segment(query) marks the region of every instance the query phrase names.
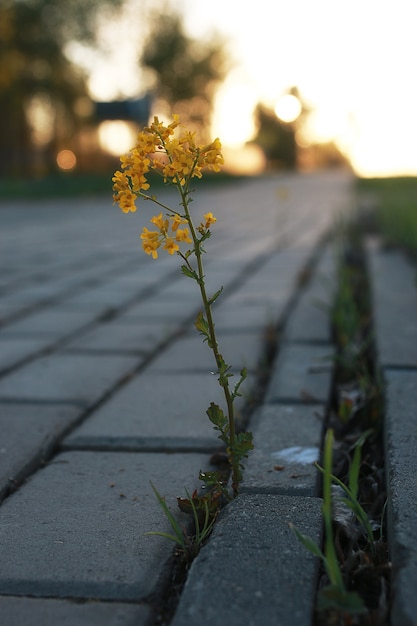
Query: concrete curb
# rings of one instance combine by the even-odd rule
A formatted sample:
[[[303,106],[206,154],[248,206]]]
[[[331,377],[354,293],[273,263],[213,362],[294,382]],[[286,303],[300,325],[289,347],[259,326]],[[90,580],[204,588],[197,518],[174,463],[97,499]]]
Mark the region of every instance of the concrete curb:
[[[417,461],[415,452],[417,440],[416,408],[417,404],[417,307],[416,268],[409,263],[403,254],[397,251],[386,251],[379,246],[377,241],[371,241],[368,246],[370,267],[373,289],[376,338],[385,385],[386,420],[385,427],[385,448],[388,498],[388,532],[392,570],[392,603],[391,626],[417,626],[417,599],[415,591],[417,578],[417,534],[416,530],[417,508],[415,496],[417,489]]]

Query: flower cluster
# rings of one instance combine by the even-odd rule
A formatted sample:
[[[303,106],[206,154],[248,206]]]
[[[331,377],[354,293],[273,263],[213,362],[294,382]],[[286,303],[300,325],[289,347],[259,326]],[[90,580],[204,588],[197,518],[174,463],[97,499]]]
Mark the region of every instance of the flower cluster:
[[[157,250],[163,243],[163,248],[167,250],[169,254],[173,254],[179,250],[179,246],[177,242],[192,243],[189,230],[188,228],[178,228],[182,224],[188,224],[187,220],[176,214],[175,214],[168,219],[164,219],[162,213],[157,216],[152,217],[150,221],[156,226],[158,230],[149,231],[145,226],[141,235],[143,250],[155,259],[159,256]]]
[[[113,200],[118,203],[123,212],[127,213],[136,211],[135,200],[150,188],[146,176],[151,170],[158,172],[168,181],[187,189],[190,181],[193,177],[201,178],[203,169],[212,170],[218,172],[223,162],[220,140],[216,139],[210,144],[203,146],[197,146],[195,142],[195,133],[184,131],[178,137],[174,136],[176,128],[180,126],[178,116],[174,116],[174,121],[166,126],[155,117],[153,123],[139,132],[136,146],[127,154],[121,157],[121,171],[116,171],[113,178]]]
[[[218,218],[214,217],[213,213],[210,212],[206,214],[205,213],[204,218],[205,222],[202,222],[198,227],[197,225],[197,229],[203,236],[207,232],[211,225],[215,223],[217,219]]]
[[[177,213],[165,219],[161,213],[151,218],[151,223],[155,225],[158,230],[150,230],[144,226],[141,236],[142,244],[144,251],[155,259],[158,258],[158,249],[163,243],[163,249],[167,250],[168,253],[172,255],[180,250],[178,243],[185,243],[189,244],[193,243],[189,228],[179,228],[180,225],[188,224],[188,220]],[[202,235],[206,234],[211,224],[213,224],[217,221],[211,212],[204,215],[204,221],[196,228]]]

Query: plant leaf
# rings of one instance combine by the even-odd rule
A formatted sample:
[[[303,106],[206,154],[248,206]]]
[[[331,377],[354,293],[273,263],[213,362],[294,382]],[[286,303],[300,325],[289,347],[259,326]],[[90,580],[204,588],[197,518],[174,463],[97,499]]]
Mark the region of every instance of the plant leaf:
[[[152,531],[146,534],[154,534],[164,536],[169,538],[173,540],[185,550],[186,548],[185,540],[183,532],[179,524],[171,512],[165,501],[164,497],[161,496],[154,485],[150,482],[151,486],[164,513],[170,523],[171,527],[175,534],[175,537],[166,533],[162,533],[157,531]]]
[[[174,542],[184,549],[184,540],[180,540],[175,536],[168,533],[163,532],[159,531],[149,531],[143,534],[146,536],[151,536],[149,535],[160,536],[166,538]]]
[[[184,263],[181,267],[181,269],[182,273],[186,276],[195,279],[193,280],[198,280],[198,276],[196,272],[186,265]]]
[[[323,553],[320,549],[318,545],[309,537],[303,534],[291,523],[289,523],[289,526],[295,535],[298,540],[307,549],[315,556],[325,561],[325,557]]]
[[[331,585],[320,590],[318,594],[317,605],[317,611],[324,611],[330,609],[336,609],[346,611],[351,614],[358,614],[364,612],[364,604],[360,596],[356,592],[352,592],[340,589],[339,587]]]
[[[209,300],[208,303],[210,307],[214,302],[215,302],[222,292],[223,290],[223,285]]]
[[[206,412],[210,420],[214,425],[216,429],[223,432],[228,424],[227,418],[224,414],[223,410],[219,406],[213,402],[211,402],[209,407]]]
[[[195,323],[195,326],[198,331],[203,335],[208,338],[209,329],[208,328],[208,324],[202,312],[200,311],[197,316]]]

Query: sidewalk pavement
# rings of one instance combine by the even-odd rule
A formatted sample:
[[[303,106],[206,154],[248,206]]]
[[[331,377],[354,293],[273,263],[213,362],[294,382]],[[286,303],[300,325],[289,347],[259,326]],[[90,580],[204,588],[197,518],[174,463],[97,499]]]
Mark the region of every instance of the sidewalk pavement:
[[[163,597],[169,590],[173,543],[145,532],[170,530],[150,486],[151,480],[180,520],[175,498],[198,486],[199,469],[207,470],[220,444],[204,413],[210,402],[221,400],[209,352],[192,326],[200,305],[195,283],[180,274],[178,259],[162,255],[157,261],[143,255],[138,234],[155,211],[146,203],[134,215],[124,216],[109,198],[1,204],[3,273],[0,286],[0,417],[3,435],[0,447],[0,527],[2,566],[0,573],[0,623],[9,626],[150,626],[157,623]],[[260,625],[307,626],[311,621],[318,562],[295,540],[287,524],[291,521],[312,538],[321,536],[321,503],[312,462],[319,452],[323,414],[330,387],[329,357],[332,353],[328,319],[316,302],[330,304],[335,280],[334,249],[324,238],[340,215],[354,205],[351,176],[340,173],[285,175],[227,185],[201,187],[192,208],[198,213],[213,211],[218,219],[206,248],[205,268],[210,291],[225,286],[214,312],[221,350],[236,372],[246,365],[249,375],[240,409],[253,398],[265,355],[267,329],[280,327],[280,347],[263,400],[250,418],[255,447],[248,460],[241,495],[221,513],[212,537],[192,565],[174,618],[173,626]],[[417,624],[415,526],[416,505],[410,493],[417,474],[412,450],[416,432],[411,399],[416,396],[417,361],[415,348],[417,295],[406,260],[370,246],[381,360],[388,383],[387,453],[391,494],[390,525],[393,564],[397,570],[393,626]],[[394,301],[387,297],[387,276],[398,292]],[[178,202],[164,192],[157,198]]]

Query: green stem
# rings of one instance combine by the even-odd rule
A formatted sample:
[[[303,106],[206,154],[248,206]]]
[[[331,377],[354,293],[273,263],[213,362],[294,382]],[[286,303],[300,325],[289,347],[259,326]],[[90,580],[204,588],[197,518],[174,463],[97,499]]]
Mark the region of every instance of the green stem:
[[[173,214],[180,215],[180,213],[176,211],[159,201],[157,199],[155,196],[150,196],[140,191],[136,193],[145,200],[149,200],[153,202]]]
[[[332,494],[331,490],[332,480],[333,433],[330,428],[326,434],[324,446],[324,454],[323,493],[323,503],[322,508],[325,532],[325,545],[326,567],[329,578],[332,585],[336,586],[339,590],[344,591],[344,584],[336,554],[334,543],[332,523]]]
[[[175,178],[175,183],[180,195],[182,204],[192,237],[194,245],[194,251],[197,262],[197,281],[199,285],[208,327],[208,332],[210,343],[219,372],[224,368],[224,361],[222,356],[219,351],[211,309],[205,286],[201,244],[189,211],[189,203],[188,199],[190,183],[199,159],[199,150],[197,149],[196,155],[191,169],[186,178],[185,184],[183,186],[177,174]],[[236,431],[233,400],[226,377],[219,375],[219,382],[223,389],[227,406],[229,429],[229,461],[231,466],[232,476],[232,489],[235,497],[238,493],[238,487],[240,480],[240,473],[239,460],[236,460],[234,452],[235,444]],[[163,146],[170,162],[172,162],[172,158],[161,135],[159,135]],[[163,208],[173,211],[152,197],[141,194],[148,199],[152,199]]]
[[[194,251],[197,263],[197,270],[198,282],[205,312],[211,348],[219,371],[224,367],[224,360],[219,350],[211,308],[205,286],[205,277],[202,256],[201,243],[195,228],[189,211],[188,200],[188,187],[192,172],[188,176],[187,185],[183,188],[178,179],[177,186],[181,197],[181,201],[190,230],[194,245]],[[228,412],[229,432],[229,445],[230,453],[229,457],[232,473],[232,488],[234,496],[238,495],[239,476],[240,472],[239,465],[239,461],[235,459],[234,450],[236,431],[233,400],[227,380],[227,378],[220,377],[219,382],[223,389]]]

